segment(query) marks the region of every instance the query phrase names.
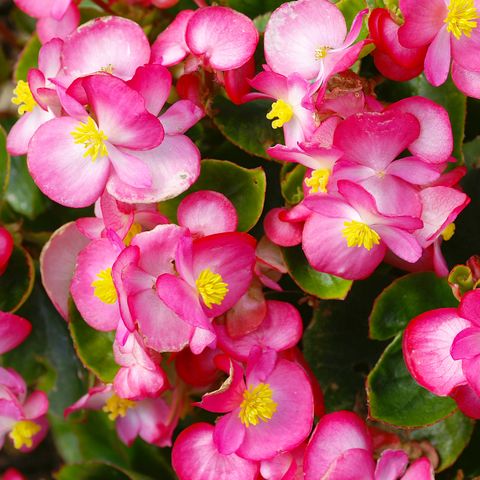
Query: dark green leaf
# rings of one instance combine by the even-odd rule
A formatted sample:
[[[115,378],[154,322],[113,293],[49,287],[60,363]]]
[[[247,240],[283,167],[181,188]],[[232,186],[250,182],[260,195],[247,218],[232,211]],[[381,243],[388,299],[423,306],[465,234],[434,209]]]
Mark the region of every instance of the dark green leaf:
[[[440,463],[436,471],[441,471],[454,464],[457,459],[468,444],[472,435],[473,431],[474,422],[459,411],[441,421],[433,425],[423,428],[411,431],[408,437],[414,440],[427,440],[434,446],[440,457]]]
[[[370,415],[373,419],[403,427],[416,427],[434,424],[452,414],[457,408],[456,403],[450,397],[438,397],[417,384],[406,368],[402,351],[402,334],[399,334],[387,348],[374,368],[369,374],[367,382],[367,389]]]
[[[282,174],[281,185],[282,195],[287,203],[291,205],[295,205],[304,199],[303,187],[303,180],[307,169],[302,165],[297,165],[290,163],[286,163],[282,168]]]
[[[300,246],[282,249],[284,259],[290,275],[297,285],[303,290],[308,293],[322,299],[344,299],[350,290],[353,282],[345,279],[317,271],[310,266],[301,248]]]
[[[241,105],[235,105],[223,97],[218,96],[215,101],[212,107],[212,114],[214,123],[228,140],[241,149],[252,155],[267,159],[271,159],[266,152],[267,148],[279,143],[283,143],[283,135],[281,129],[273,129],[269,120],[267,120],[266,115],[271,108],[272,101],[258,100]]]
[[[38,55],[41,45],[41,44],[36,34],[34,34],[29,40],[21,53],[18,61],[15,67],[14,76],[15,81],[17,82],[21,80],[26,81],[28,72],[30,68],[36,68],[38,63]]]
[[[66,465],[54,476],[58,480],[147,480],[150,478],[139,474],[121,469],[112,465],[98,463],[92,462],[94,463],[85,463],[73,465]]]
[[[51,203],[40,191],[29,174],[25,158],[21,157],[12,157],[10,181],[5,197],[7,201],[16,212],[26,216],[30,219],[34,219],[46,210]]]
[[[471,169],[480,167],[480,136],[473,140],[463,145],[463,150],[465,161],[466,166]]]
[[[32,290],[34,282],[35,273],[32,259],[26,250],[21,247],[15,246],[6,270],[0,277],[0,311],[8,311],[15,312],[26,301]]]
[[[6,133],[0,125],[0,205],[8,185],[10,173],[10,157],[6,149]]]
[[[422,272],[407,275],[396,280],[383,291],[375,301],[370,318],[370,337],[379,340],[385,340],[394,336],[401,331],[405,329],[410,320],[420,314],[433,309],[445,307],[456,307],[458,302],[453,295],[446,279],[437,277],[433,272]]]
[[[284,3],[283,0],[264,0],[260,1],[256,0],[227,0],[226,4],[233,9],[241,12],[252,18],[256,17],[267,12],[271,12],[277,8]]]
[[[263,210],[266,188],[266,178],[263,168],[247,169],[227,161],[210,159],[201,161],[201,170],[200,177],[188,191],[172,200],[160,203],[160,211],[169,217],[171,221],[176,222],[176,211],[181,200],[190,193],[202,190],[212,190],[222,193],[234,204],[238,215],[238,231],[249,231],[258,221]]]
[[[72,301],[70,301],[69,310],[69,326],[71,334],[77,354],[84,366],[98,377],[103,383],[111,383],[117,373],[118,367],[114,359],[113,350],[114,332],[101,332],[94,329],[87,324],[83,319]]]

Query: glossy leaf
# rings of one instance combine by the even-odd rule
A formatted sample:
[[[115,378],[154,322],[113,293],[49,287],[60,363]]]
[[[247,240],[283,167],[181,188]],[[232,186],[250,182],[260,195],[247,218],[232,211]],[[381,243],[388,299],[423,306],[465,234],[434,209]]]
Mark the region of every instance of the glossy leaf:
[[[26,81],[29,69],[37,67],[38,61],[38,54],[41,47],[41,44],[36,34],[34,34],[28,41],[20,55],[14,71],[14,78],[17,83],[20,80]]]
[[[261,1],[255,0],[227,0],[226,4],[230,7],[245,14],[250,17],[253,18],[264,13],[271,12],[277,8],[285,2],[282,0],[265,0]]]
[[[176,222],[176,211],[181,200],[190,193],[202,190],[213,190],[223,194],[235,205],[238,216],[238,231],[249,231],[258,221],[263,210],[266,188],[266,178],[263,168],[247,169],[227,161],[226,160],[202,160],[200,177],[188,191],[172,200],[160,203],[159,207],[160,211],[169,217],[171,221]]]
[[[115,362],[113,352],[114,332],[101,332],[94,329],[85,322],[76,308],[72,301],[70,301],[69,310],[69,326],[71,334],[77,354],[84,366],[99,378],[102,382],[111,383],[119,367]]]
[[[458,302],[453,295],[446,279],[437,277],[433,272],[422,272],[407,275],[396,280],[383,291],[375,301],[370,318],[370,337],[379,340],[389,339],[405,329],[410,320],[420,314],[433,309],[447,307],[456,307]]]
[[[297,285],[304,291],[321,299],[344,299],[350,290],[353,282],[351,280],[347,280],[328,274],[317,271],[310,266],[301,248],[300,246],[282,249],[284,259],[290,275]]]
[[[29,296],[33,287],[35,275],[33,262],[28,252],[22,247],[15,246],[11,256],[6,270],[0,277],[0,311],[14,312],[19,309]]]
[[[106,464],[91,462],[92,463],[87,463],[72,465],[66,465],[54,476],[58,480],[148,480],[148,477],[131,472]]]
[[[367,390],[369,405],[369,414],[373,419],[403,427],[416,427],[434,424],[452,414],[456,409],[456,403],[449,397],[438,397],[417,384],[406,368],[402,351],[402,334],[399,334],[386,349],[376,365],[369,375],[367,381]]]
[[[271,159],[265,151],[270,147],[283,142],[283,134],[280,129],[272,129],[270,120],[267,120],[266,115],[270,109],[273,101],[258,100],[239,105],[235,105],[223,97],[218,96],[212,106],[212,117],[215,124],[226,138],[232,143],[241,149],[252,155],[267,159]]]
[[[4,129],[0,125],[0,205],[8,185],[10,173],[10,157],[6,149],[6,133]]]
[[[302,165],[297,165],[290,163],[286,163],[282,168],[281,175],[281,187],[282,195],[286,202],[291,205],[295,205],[304,199],[303,187],[303,180],[307,169]]]

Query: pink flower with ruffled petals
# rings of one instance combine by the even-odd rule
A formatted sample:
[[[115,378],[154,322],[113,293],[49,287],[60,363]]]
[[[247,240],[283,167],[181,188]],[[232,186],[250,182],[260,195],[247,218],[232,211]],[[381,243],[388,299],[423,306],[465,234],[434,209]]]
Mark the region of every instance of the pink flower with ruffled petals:
[[[480,361],[480,350],[479,346],[480,332],[480,291],[473,290],[464,295],[458,308],[445,308],[429,311],[418,316],[410,322],[405,332],[403,344],[403,349],[405,361],[410,372],[418,383],[433,393],[440,396],[452,396],[457,402],[461,410],[466,414],[475,418],[480,418],[480,383],[478,379],[478,372]]]
[[[286,3],[273,12],[268,22],[265,34],[265,55],[268,65],[273,71],[282,75],[288,76],[296,72],[306,80],[314,82],[311,88],[312,94],[333,75],[349,68],[355,63],[362,48],[366,44],[365,40],[353,44],[361,31],[363,17],[369,10],[363,10],[357,15],[353,22],[351,30],[347,36],[347,28],[343,15],[337,7],[327,0],[301,0]]]
[[[478,98],[480,97],[480,63],[479,59],[480,43],[480,30],[477,23],[480,18],[480,3],[476,0],[400,0],[400,6],[405,22],[398,32],[400,43],[408,48],[428,47],[425,59],[425,76],[432,85],[438,86],[446,82],[452,62],[452,78],[456,86],[466,94]]]
[[[315,213],[306,220],[303,232],[302,247],[310,264],[317,270],[349,279],[358,279],[368,277],[382,260],[388,247],[398,256],[409,262],[417,262],[423,251],[412,233],[424,225],[419,218],[408,216],[396,216],[381,214],[378,210],[374,197],[362,187],[348,180],[339,180],[337,184],[339,193],[343,198],[320,194],[311,195],[304,200],[303,204]]]
[[[274,350],[261,351],[257,349],[251,353],[246,368],[246,382],[243,378],[243,369],[239,364],[228,361],[227,356],[223,360],[222,370],[230,372],[230,377],[219,390],[204,395],[198,406],[212,412],[227,413],[217,421],[213,434],[213,440],[220,453],[227,455],[235,453],[244,458],[252,460],[262,460],[270,458],[280,452],[294,449],[305,440],[311,429],[313,420],[313,397],[311,385],[305,371],[296,363],[279,358]]]

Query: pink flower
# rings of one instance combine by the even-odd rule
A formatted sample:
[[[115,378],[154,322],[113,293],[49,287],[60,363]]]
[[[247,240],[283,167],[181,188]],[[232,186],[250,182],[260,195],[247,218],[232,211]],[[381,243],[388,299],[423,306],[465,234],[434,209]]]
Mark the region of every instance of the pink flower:
[[[230,377],[219,390],[204,395],[198,406],[209,411],[227,413],[217,421],[213,434],[213,440],[220,453],[227,455],[234,453],[249,460],[261,460],[270,458],[279,452],[291,450],[301,444],[310,432],[313,420],[313,396],[309,380],[303,369],[297,364],[277,357],[276,351],[270,350],[263,353],[258,349],[251,353],[246,369],[246,382],[244,382],[242,367],[238,364],[229,362],[225,357],[223,369],[230,372]]]
[[[428,459],[423,457],[415,461],[407,468],[409,462],[407,454],[401,450],[385,450],[380,456],[376,464],[373,458],[373,451],[372,440],[364,422],[356,415],[347,411],[340,411],[323,416],[319,422],[307,446],[304,463],[305,480],[316,480],[320,478],[324,480],[336,480],[353,478],[360,480],[433,480],[433,469]]]
[[[224,454],[220,452],[214,441],[214,427],[205,423],[196,423],[182,431],[174,443],[172,454],[172,465],[180,480],[256,480],[259,468],[258,463],[241,457],[234,453]]]
[[[458,88],[468,95],[480,98],[480,90],[478,80],[480,76],[479,45],[480,39],[480,32],[477,21],[480,17],[480,6],[476,0],[432,0],[400,0],[400,8],[405,18],[405,22],[398,32],[400,43],[407,48],[429,47],[425,58],[425,75],[428,81],[435,86],[440,85],[446,81],[452,59],[452,78]]]
[[[8,265],[10,258],[12,254],[14,245],[12,236],[8,230],[0,226],[0,276],[4,273]]]
[[[348,69],[353,65],[366,41],[361,41],[353,45],[360,32],[363,17],[369,10],[364,10],[359,13],[353,22],[351,30],[348,35],[345,20],[339,9],[328,0],[302,0],[286,3],[273,12],[269,20],[265,34],[265,56],[269,67],[276,73],[287,76],[297,73],[308,81],[315,81],[310,91],[314,92],[334,74]]]
[[[23,11],[29,15],[35,18],[53,17],[54,19],[59,20],[65,15],[65,13],[72,3],[72,0],[42,0],[42,2],[38,2],[37,0],[15,0],[15,4]]]
[[[409,324],[405,332],[403,347],[405,361],[410,372],[418,383],[436,395],[445,396],[451,395],[457,402],[464,413],[475,418],[480,418],[480,384],[478,380],[478,371],[480,359],[480,349],[477,344],[480,337],[480,291],[475,290],[464,295],[458,308],[446,308],[429,311],[414,318]]]
[[[329,195],[311,195],[304,200],[303,204],[315,213],[306,220],[303,232],[302,247],[311,265],[317,270],[349,279],[358,279],[368,277],[382,260],[388,247],[398,256],[409,262],[415,262],[420,258],[422,250],[412,233],[423,226],[421,219],[409,216],[395,216],[382,214],[378,210],[374,197],[362,187],[348,180],[339,180],[337,184],[339,192],[343,199]]]

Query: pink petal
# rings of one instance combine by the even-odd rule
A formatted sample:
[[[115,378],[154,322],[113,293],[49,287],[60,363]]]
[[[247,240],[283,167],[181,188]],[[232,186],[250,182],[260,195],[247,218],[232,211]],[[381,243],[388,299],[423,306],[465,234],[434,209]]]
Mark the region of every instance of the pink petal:
[[[198,237],[227,232],[233,232],[237,229],[238,219],[236,210],[234,206],[227,197],[217,192],[204,190],[193,193],[184,198],[180,204],[177,211],[178,224],[188,229],[194,237]]]
[[[193,10],[182,10],[164,31],[163,30],[152,45],[152,54],[151,59],[152,63],[158,63],[168,67],[176,64],[182,61],[190,52],[185,40],[185,33],[188,23],[194,12]]]
[[[452,358],[456,360],[467,359],[471,359],[480,354],[480,328],[476,327],[467,327],[459,333],[455,338],[452,345],[451,352]]]
[[[130,446],[139,434],[140,430],[140,419],[136,410],[129,409],[124,417],[118,417],[116,421],[116,428],[118,435],[120,439],[125,445]]]
[[[462,297],[461,302],[459,306],[459,315],[464,318],[470,321],[475,325],[480,327],[480,291],[472,290],[474,291],[468,292]]]
[[[84,157],[85,149],[84,145],[75,143],[71,134],[78,126],[79,122],[69,117],[63,117],[51,120],[40,127],[32,138],[27,158],[28,168],[35,182],[48,197],[62,205],[76,208],[90,205],[99,198],[104,189],[110,169],[110,164],[104,156],[92,161],[90,156]]]
[[[81,233],[73,221],[63,226],[53,233],[51,237],[42,250],[40,258],[40,266],[42,283],[50,299],[63,318],[67,320],[68,314],[68,300],[70,293],[70,285],[74,272],[78,254],[90,241]]]
[[[472,418],[476,419],[480,419],[480,397],[475,392],[469,385],[461,385],[453,390],[451,394],[452,398],[456,401],[461,411],[466,415]]]
[[[468,384],[474,391],[480,397],[480,381],[478,373],[480,366],[480,353],[477,346],[477,353],[476,357],[463,359],[462,365],[463,371],[467,380]]]
[[[120,181],[131,187],[139,189],[148,188],[152,186],[152,176],[148,165],[136,156],[134,151],[128,151],[125,149],[118,149],[113,145],[107,142],[108,156],[117,175],[119,180]]]
[[[291,246],[295,246],[301,242],[303,224],[298,222],[287,222],[282,220],[279,216],[284,210],[283,208],[274,208],[268,212],[264,220],[264,227],[266,236],[275,244],[286,247]]]
[[[361,449],[352,449],[343,453],[335,460],[326,473],[322,480],[374,480],[374,463],[371,452]]]
[[[462,34],[458,40],[453,37],[451,43],[453,60],[460,66],[467,70],[479,72],[480,70],[480,64],[477,53],[480,46],[480,32],[478,27],[472,30],[469,36]],[[478,10],[478,3],[477,3],[476,7]]]
[[[166,112],[161,115],[160,119],[167,135],[174,135],[183,134],[205,116],[203,109],[199,107],[189,100],[179,100],[169,107]]]
[[[66,417],[72,413],[79,410],[84,409],[100,410],[104,405],[108,398],[112,397],[112,385],[105,385],[101,384],[88,390],[88,393],[81,397],[80,399],[65,410],[64,415]]]
[[[405,474],[402,478],[402,480],[434,480],[434,471],[429,459],[425,457],[421,457],[420,459],[415,460],[407,470]]]
[[[426,98],[416,96],[404,99],[391,105],[389,109],[396,110],[414,115],[420,123],[420,135],[408,148],[413,154],[418,156],[423,160],[429,163],[438,164],[445,162],[451,155],[453,148],[453,138],[450,120],[448,113],[443,107]]]
[[[338,8],[326,0],[304,0],[296,2],[288,2],[275,10],[269,20],[265,34],[265,55],[268,65],[276,72],[287,76],[297,71],[305,80],[311,80],[317,77],[320,69],[320,62],[314,58],[317,49],[323,47],[338,48],[343,44],[347,31],[344,18]]]
[[[140,94],[145,99],[145,108],[153,115],[158,116],[170,93],[172,82],[172,77],[168,69],[160,65],[151,64],[151,65],[140,66],[136,71],[134,77],[126,83]]]
[[[393,253],[402,259],[410,263],[414,263],[419,260],[422,255],[422,249],[415,237],[411,234],[399,228],[391,227],[383,225],[376,225],[375,230],[380,236],[381,239]]]
[[[55,77],[59,72],[61,68],[61,53],[63,46],[63,41],[57,38],[50,41],[44,44],[40,50],[38,58],[38,67],[42,73],[43,73],[47,80],[51,77]]]
[[[422,161],[417,157],[409,157],[405,158],[402,158],[392,163],[388,168],[388,173],[415,185],[424,185],[432,182],[438,179],[440,175],[440,173],[437,168]]]
[[[180,480],[256,480],[259,464],[240,457],[234,453],[227,455],[222,455],[215,446],[213,439],[214,427],[205,423],[197,423],[182,431],[175,442],[172,453],[172,465]]]
[[[461,65],[454,61],[452,65],[452,77],[453,81],[459,90],[461,90],[464,94],[474,98],[480,98],[480,72],[472,71],[465,69]]]
[[[62,54],[65,74],[72,79],[98,72],[104,69],[111,69],[115,76],[127,80],[132,78],[137,68],[149,62],[150,54],[149,42],[140,26],[133,21],[119,17],[99,17],[85,24],[66,39]]]
[[[403,450],[384,450],[377,462],[377,465],[375,471],[375,479],[382,480],[398,480],[404,473],[409,461],[408,456]]]
[[[444,308],[427,312],[416,317],[412,320],[405,331],[403,342],[404,359],[411,374],[419,384],[437,395],[446,396],[457,386],[466,382],[462,369],[461,361],[455,360],[451,356],[450,351],[455,335],[472,324],[458,315],[456,309],[450,308]]]
[[[76,29],[80,22],[80,12],[78,8],[75,4],[70,4],[70,0],[68,0],[69,7],[62,17],[57,19],[53,17],[47,17],[39,19],[36,26],[38,36],[42,44],[44,44],[54,39],[64,39]]]
[[[327,472],[329,468],[338,457],[349,450],[356,449],[362,449],[372,456],[372,443],[367,429],[363,421],[362,422],[358,416],[351,412],[345,411],[341,411],[325,415],[318,423],[311,437],[305,452],[304,466],[305,472],[305,480],[316,480],[323,477]]]
[[[447,79],[450,67],[451,53],[450,54],[451,42],[451,34],[447,30],[445,25],[439,32],[429,47],[425,59],[425,75],[428,81],[434,86],[438,86],[444,83]]]
[[[34,420],[46,414],[48,410],[49,404],[48,398],[44,392],[36,390],[38,391],[33,391],[24,404],[23,407],[25,418],[30,420]]]
[[[240,67],[248,61],[253,55],[258,42],[259,35],[252,21],[244,15],[227,7],[213,6],[199,9],[193,14],[188,23],[185,36],[187,45],[194,55],[203,57],[205,62],[215,69],[221,71],[234,69]]]
[[[215,429],[213,435],[213,441],[221,454],[228,455],[237,451],[244,439],[246,431],[246,427],[241,423],[238,416],[239,414],[239,407],[229,414],[225,415],[218,420],[215,425]]]
[[[11,350],[21,344],[30,333],[32,327],[30,323],[23,318],[13,314],[4,312],[0,312],[0,354],[3,354]]]

